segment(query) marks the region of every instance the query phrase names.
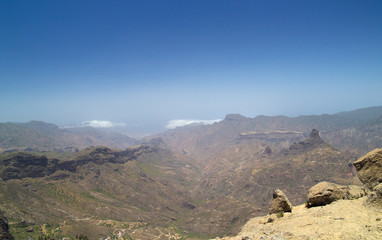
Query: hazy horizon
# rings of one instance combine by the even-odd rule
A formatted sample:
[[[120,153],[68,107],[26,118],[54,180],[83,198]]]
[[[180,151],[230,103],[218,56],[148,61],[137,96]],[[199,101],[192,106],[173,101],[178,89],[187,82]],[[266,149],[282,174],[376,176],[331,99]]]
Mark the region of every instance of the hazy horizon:
[[[106,127],[110,124],[137,128],[151,132],[190,122],[220,120],[227,114],[236,113],[249,117],[260,115],[284,115],[289,116],[330,114],[362,108],[382,105],[382,26],[382,1],[361,1],[112,1],[5,1],[0,3],[0,29],[4,37],[0,38],[1,49],[0,60],[0,122],[27,122],[31,120],[39,120],[63,126],[74,124],[102,125]]]

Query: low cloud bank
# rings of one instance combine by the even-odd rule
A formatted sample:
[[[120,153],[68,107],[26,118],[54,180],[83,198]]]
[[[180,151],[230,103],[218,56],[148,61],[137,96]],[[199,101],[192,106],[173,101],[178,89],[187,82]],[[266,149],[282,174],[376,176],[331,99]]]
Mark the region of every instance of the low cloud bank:
[[[212,124],[216,122],[219,122],[223,119],[209,120],[190,120],[182,119],[179,119],[175,120],[170,120],[166,126],[166,128],[171,129],[175,129],[176,127],[180,127],[192,124],[201,124],[205,125]]]
[[[123,127],[127,125],[125,123],[117,122],[113,122],[105,120],[91,120],[89,121],[85,121],[81,123],[81,126],[86,127],[103,128],[119,127]]]

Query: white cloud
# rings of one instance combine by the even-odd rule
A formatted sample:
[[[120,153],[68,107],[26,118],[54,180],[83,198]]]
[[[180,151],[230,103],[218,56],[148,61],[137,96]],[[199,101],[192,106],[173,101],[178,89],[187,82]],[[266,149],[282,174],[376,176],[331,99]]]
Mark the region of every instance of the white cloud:
[[[223,119],[209,120],[190,120],[182,119],[179,119],[175,120],[170,120],[166,126],[166,128],[171,129],[175,129],[176,127],[180,127],[192,124],[201,124],[205,125],[212,124],[216,122],[219,122]]]
[[[97,128],[103,128],[118,127],[122,127],[126,125],[125,123],[115,122],[113,122],[105,120],[91,120],[89,121],[85,121],[81,123],[81,126],[88,127],[86,126]]]

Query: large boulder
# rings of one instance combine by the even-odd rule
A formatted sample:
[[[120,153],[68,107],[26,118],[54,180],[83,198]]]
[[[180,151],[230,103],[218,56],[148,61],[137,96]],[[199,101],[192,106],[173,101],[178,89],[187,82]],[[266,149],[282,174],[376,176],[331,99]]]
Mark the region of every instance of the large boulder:
[[[370,204],[382,206],[382,149],[375,149],[364,156],[360,158],[355,162],[353,164],[357,170],[357,174],[359,178],[371,191],[368,197],[368,203]]]
[[[357,171],[357,174],[360,180],[370,189],[372,189],[379,184],[382,183],[382,149],[380,148],[381,149],[376,149],[370,152],[353,163]]]
[[[367,195],[367,190],[362,187],[353,185],[347,186],[340,185],[328,182],[320,182],[311,188],[308,193],[307,200],[307,207],[320,206],[326,205],[331,203],[334,201],[342,199],[356,199]]]
[[[307,205],[308,207],[315,206],[320,206],[324,205],[329,204],[334,201],[345,198],[344,194],[339,185],[333,183],[327,182],[320,182],[311,188],[308,193],[307,200]]]
[[[280,189],[276,189],[273,194],[273,199],[270,206],[269,211],[270,214],[282,212],[291,212],[292,210],[292,205],[286,196]]]

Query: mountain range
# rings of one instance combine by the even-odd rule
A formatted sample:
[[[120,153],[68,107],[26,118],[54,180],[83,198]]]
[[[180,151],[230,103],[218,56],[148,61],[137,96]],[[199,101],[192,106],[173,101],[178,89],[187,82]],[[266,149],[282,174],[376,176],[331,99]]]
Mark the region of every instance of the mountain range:
[[[56,125],[39,121],[31,121],[27,123],[0,123],[0,150],[7,152],[22,150],[33,151],[46,151],[65,152],[76,151],[91,146],[104,146],[120,148],[126,148],[135,145],[139,142],[135,139],[119,133],[103,131],[95,128],[89,127],[65,128],[60,128]]]
[[[229,114],[220,122],[209,125],[195,125],[176,128],[139,140],[121,134],[107,132],[92,128],[62,129],[52,124],[34,121],[27,123],[0,123],[0,147],[3,152],[0,156],[0,209],[9,220],[11,232],[18,239],[37,238],[42,232],[71,237],[83,233],[91,239],[105,238],[120,230],[130,239],[202,239],[237,234],[249,218],[266,214],[273,191],[277,188],[285,192],[294,206],[306,202],[302,196],[314,185],[324,180],[340,184],[360,184],[352,164],[357,158],[382,145],[382,106],[329,115],[292,117],[278,116],[273,117],[261,116],[250,118],[235,114]]]

